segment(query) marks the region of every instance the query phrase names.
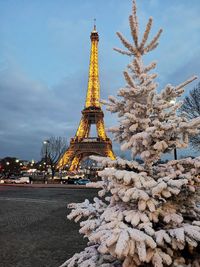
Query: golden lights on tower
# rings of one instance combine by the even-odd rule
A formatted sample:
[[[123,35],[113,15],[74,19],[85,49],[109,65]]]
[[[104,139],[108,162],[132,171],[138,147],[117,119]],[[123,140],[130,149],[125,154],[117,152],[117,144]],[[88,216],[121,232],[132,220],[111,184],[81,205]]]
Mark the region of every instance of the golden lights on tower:
[[[94,23],[94,28],[90,35],[91,43],[90,59],[88,81],[88,85],[86,97],[85,106],[82,112],[82,116],[75,137],[71,139],[69,147],[64,154],[58,161],[57,168],[62,169],[66,167],[66,165],[70,166],[69,170],[73,171],[77,169],[82,159],[87,156],[92,155],[98,155],[108,157],[115,160],[115,156],[112,150],[112,144],[111,140],[107,136],[105,130],[104,121],[103,119],[104,115],[100,103],[100,85],[99,80],[98,57],[98,48],[99,36],[96,30],[96,26]],[[97,136],[95,137],[90,137],[90,130],[92,124],[96,124]]]

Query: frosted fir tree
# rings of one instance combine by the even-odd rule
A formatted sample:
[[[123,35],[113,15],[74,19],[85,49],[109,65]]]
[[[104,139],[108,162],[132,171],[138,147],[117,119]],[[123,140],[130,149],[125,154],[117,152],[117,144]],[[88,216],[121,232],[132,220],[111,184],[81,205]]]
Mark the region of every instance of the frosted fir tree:
[[[177,86],[168,84],[160,93],[156,91],[158,86],[155,81],[156,75],[153,71],[156,66],[155,61],[146,66],[143,62],[143,56],[156,48],[162,30],[148,43],[148,39],[153,20],[149,19],[141,41],[139,41],[139,28],[136,13],[136,4],[134,0],[132,14],[129,18],[131,32],[133,39],[133,44],[126,40],[121,33],[116,33],[127,50],[114,49],[131,57],[132,61],[124,72],[126,86],[118,91],[118,98],[112,97],[106,102],[108,110],[117,114],[120,119],[119,124],[111,129],[116,141],[120,142],[122,150],[130,149],[133,157],[140,156],[145,164],[140,164],[133,160],[129,161],[118,158],[113,161],[108,158],[95,158],[106,168],[99,173],[103,180],[93,184],[100,189],[98,198],[94,198],[94,204],[87,201],[77,204],[71,204],[72,211],[68,217],[76,222],[80,221],[80,231],[88,240],[88,246],[83,252],[76,254],[62,265],[70,267],[121,267],[152,266],[156,267],[169,266],[196,267],[200,266],[200,210],[197,205],[198,201],[198,191],[200,168],[200,157],[194,159],[190,158],[169,161],[165,164],[158,164],[161,155],[175,148],[183,148],[188,146],[188,135],[197,134],[200,127],[200,118],[189,121],[185,118],[176,116],[176,111],[182,104],[171,102],[183,93],[183,88],[189,83],[193,81],[196,77],[190,79]]]

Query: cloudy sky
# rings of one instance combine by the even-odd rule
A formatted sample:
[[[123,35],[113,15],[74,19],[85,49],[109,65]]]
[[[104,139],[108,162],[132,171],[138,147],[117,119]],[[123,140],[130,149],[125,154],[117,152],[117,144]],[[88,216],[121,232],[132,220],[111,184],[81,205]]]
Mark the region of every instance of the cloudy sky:
[[[121,74],[130,59],[113,52],[113,47],[120,47],[120,43],[116,36],[116,31],[120,31],[129,37],[128,19],[131,9],[131,0],[11,0],[0,0],[0,146],[0,157],[14,156],[25,159],[39,159],[42,141],[52,136],[65,136],[69,140],[74,135],[79,122],[85,99],[87,86],[90,45],[89,37],[93,26],[93,18],[97,18],[97,28],[100,36],[99,51],[99,56],[101,91],[101,97],[105,99],[110,94],[115,95],[119,87],[125,85]],[[154,23],[153,34],[162,26],[164,32],[160,40],[160,45],[146,60],[156,59],[158,63],[159,83],[161,88],[167,83],[177,84],[194,74],[200,75],[200,0],[138,0],[138,13],[142,30],[149,16],[154,16]],[[114,124],[116,119],[106,112],[105,117],[106,127]],[[188,92],[196,83],[195,83],[187,88]]]

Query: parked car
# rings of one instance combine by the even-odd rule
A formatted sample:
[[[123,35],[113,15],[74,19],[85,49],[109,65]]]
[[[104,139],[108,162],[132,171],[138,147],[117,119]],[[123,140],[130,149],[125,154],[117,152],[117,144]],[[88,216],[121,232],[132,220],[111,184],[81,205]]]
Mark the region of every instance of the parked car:
[[[30,182],[30,178],[27,176],[22,176],[24,177],[20,177],[14,180],[14,183],[17,184],[29,184]]]
[[[76,184],[79,180],[79,178],[68,178],[67,183],[70,184]]]
[[[63,184],[68,184],[68,179],[62,179],[64,178],[60,179],[60,182]]]
[[[12,176],[5,178],[4,181],[5,184],[10,184],[15,183],[15,180],[19,178],[17,176],[13,176],[12,174]]]
[[[0,184],[3,184],[5,179],[6,178],[2,176],[0,179]]]
[[[53,178],[59,180],[61,184],[67,184],[68,182],[68,177],[66,176],[60,177],[62,176],[57,176],[59,177],[54,178],[56,177]]]
[[[85,184],[92,182],[88,179],[78,179],[80,180],[76,181],[76,184],[81,185],[87,185]]]

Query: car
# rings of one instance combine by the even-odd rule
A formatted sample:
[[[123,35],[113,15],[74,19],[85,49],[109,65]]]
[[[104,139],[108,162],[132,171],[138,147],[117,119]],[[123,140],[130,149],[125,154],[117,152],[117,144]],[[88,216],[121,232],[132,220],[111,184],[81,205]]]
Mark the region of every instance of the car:
[[[77,183],[79,180],[79,178],[68,178],[67,183],[70,184],[77,184]]]
[[[30,178],[27,176],[22,176],[24,177],[20,177],[14,180],[14,183],[17,184],[29,184],[30,182]]]
[[[60,183],[63,184],[67,184],[68,183],[68,179],[62,179],[64,178],[60,179]]]
[[[79,185],[87,185],[85,184],[92,182],[88,179],[78,179],[80,180],[76,181],[76,184]]]
[[[15,183],[15,180],[19,178],[18,177],[12,176],[9,177],[4,179],[4,183],[7,184],[11,184]]]
[[[61,177],[57,176],[59,177],[54,178],[56,177],[53,178],[59,180],[61,184],[67,184],[68,182],[68,177],[66,176],[61,176],[63,177],[59,176]]]

